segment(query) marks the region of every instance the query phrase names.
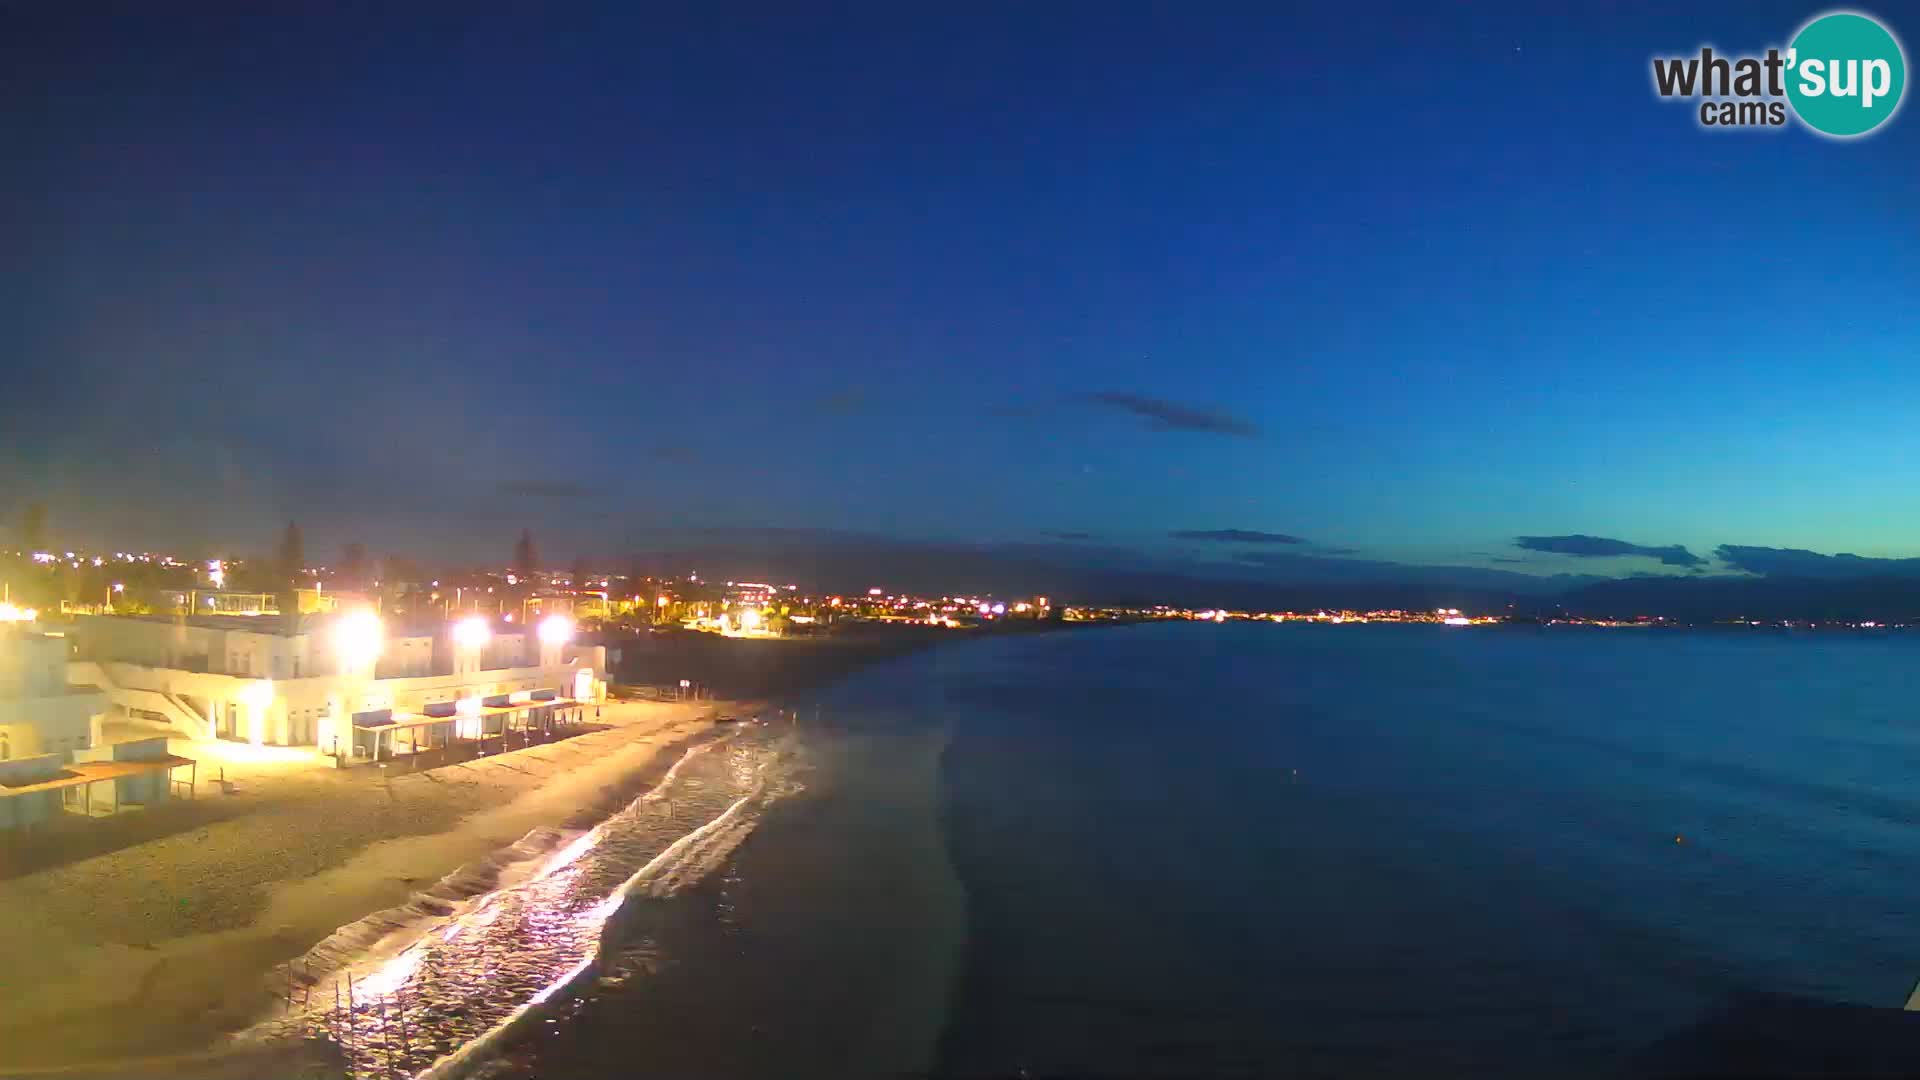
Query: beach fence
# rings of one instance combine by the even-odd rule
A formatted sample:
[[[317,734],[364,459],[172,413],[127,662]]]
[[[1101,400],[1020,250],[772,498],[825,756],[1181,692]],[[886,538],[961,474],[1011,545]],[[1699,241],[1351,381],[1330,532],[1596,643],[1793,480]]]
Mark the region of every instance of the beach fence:
[[[343,1075],[354,1080],[406,1080],[431,1064],[438,1054],[422,1036],[423,1009],[404,984],[387,993],[370,993],[350,972],[316,978],[309,963],[298,961],[285,965],[281,996],[283,1015],[299,1016],[301,1029],[334,1045],[345,1067]]]

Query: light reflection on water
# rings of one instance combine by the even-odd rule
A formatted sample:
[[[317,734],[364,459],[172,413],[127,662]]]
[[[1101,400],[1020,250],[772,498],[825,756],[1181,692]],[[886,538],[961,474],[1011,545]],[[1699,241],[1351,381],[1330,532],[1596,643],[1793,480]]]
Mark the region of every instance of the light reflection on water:
[[[528,881],[477,898],[471,907],[390,959],[333,987],[314,989],[310,1011],[265,1025],[261,1035],[320,1036],[340,1046],[353,1077],[415,1076],[444,1056],[488,1033],[517,1012],[552,997],[593,961],[604,924],[630,895],[669,896],[717,866],[757,823],[767,804],[791,790],[791,737],[772,728],[746,728],[723,740],[693,749],[657,787],[553,854]],[[336,990],[344,1007],[351,997],[351,1008],[332,1008]]]

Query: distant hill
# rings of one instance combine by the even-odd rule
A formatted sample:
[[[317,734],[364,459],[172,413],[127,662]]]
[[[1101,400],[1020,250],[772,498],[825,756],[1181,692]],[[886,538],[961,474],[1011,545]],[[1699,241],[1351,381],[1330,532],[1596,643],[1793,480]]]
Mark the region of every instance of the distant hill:
[[[1688,621],[1710,621],[1734,618],[1853,621],[1920,622],[1920,578],[1888,575],[1845,580],[1769,577],[1634,578],[1586,585],[1561,594],[1555,606],[1570,613],[1596,617],[1630,617],[1640,615],[1660,615]]]

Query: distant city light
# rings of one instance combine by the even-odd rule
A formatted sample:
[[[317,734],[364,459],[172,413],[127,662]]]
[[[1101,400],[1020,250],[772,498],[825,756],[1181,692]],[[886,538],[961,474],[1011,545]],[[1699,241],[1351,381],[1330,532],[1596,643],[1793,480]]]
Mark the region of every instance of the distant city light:
[[[873,587],[868,590],[868,594],[871,596],[882,596],[882,589],[878,587]]]
[[[37,614],[36,609],[20,607],[8,602],[0,602],[0,622],[30,622],[36,620]]]

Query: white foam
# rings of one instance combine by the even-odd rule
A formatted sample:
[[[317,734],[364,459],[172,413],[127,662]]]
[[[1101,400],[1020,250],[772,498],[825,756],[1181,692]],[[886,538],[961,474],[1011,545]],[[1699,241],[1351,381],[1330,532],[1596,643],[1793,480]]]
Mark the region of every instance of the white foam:
[[[418,1075],[416,1080],[452,1080],[483,1064],[486,1055],[553,997],[578,985],[593,972],[604,948],[606,923],[634,893],[650,897],[668,897],[695,883],[721,864],[752,831],[757,822],[745,816],[745,809],[765,796],[764,780],[757,777],[753,787],[715,818],[683,836],[646,863],[591,912],[590,919],[598,921],[602,931],[579,962],[484,1033],[440,1059]]]

